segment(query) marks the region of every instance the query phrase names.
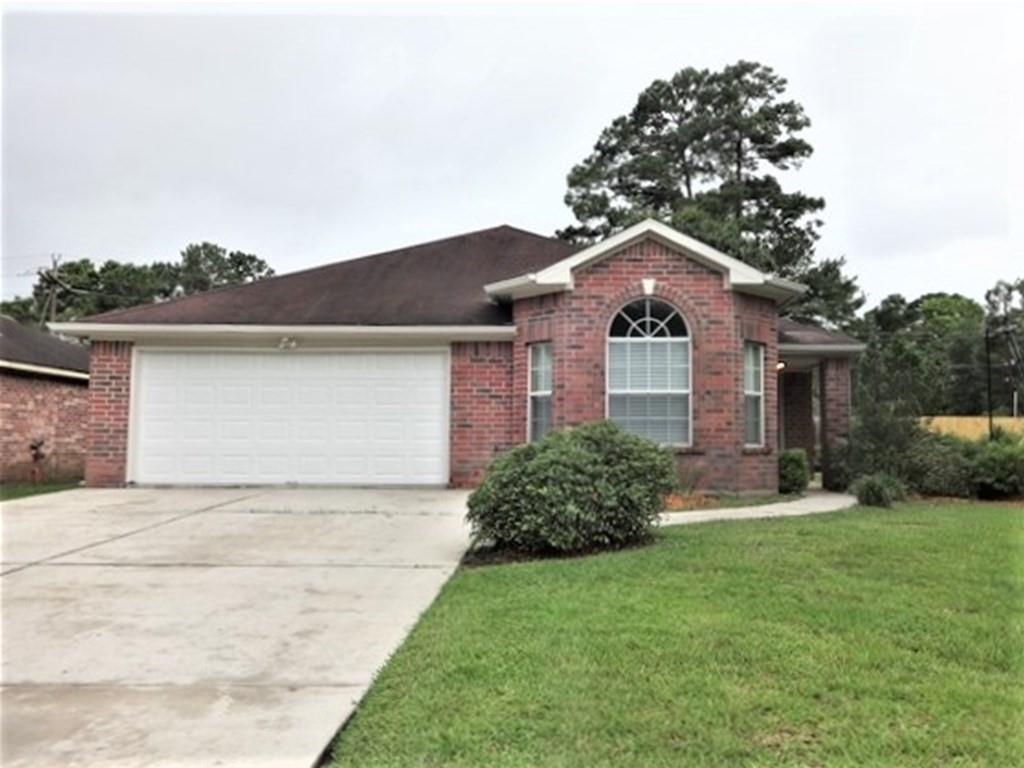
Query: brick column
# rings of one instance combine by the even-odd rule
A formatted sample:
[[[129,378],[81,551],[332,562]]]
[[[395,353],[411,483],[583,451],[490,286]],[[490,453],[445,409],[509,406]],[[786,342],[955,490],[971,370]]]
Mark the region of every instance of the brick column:
[[[93,487],[117,487],[125,484],[129,414],[132,344],[128,342],[94,341],[91,345],[88,419],[85,474],[86,484]]]
[[[834,487],[829,469],[831,456],[839,444],[848,440],[850,428],[851,394],[851,361],[847,358],[826,358],[821,364],[821,440],[823,456],[823,485],[827,488]]]
[[[470,487],[479,482],[485,468],[496,455],[518,442],[512,423],[512,384],[513,344],[509,342],[453,342],[451,347],[450,460],[450,487]]]

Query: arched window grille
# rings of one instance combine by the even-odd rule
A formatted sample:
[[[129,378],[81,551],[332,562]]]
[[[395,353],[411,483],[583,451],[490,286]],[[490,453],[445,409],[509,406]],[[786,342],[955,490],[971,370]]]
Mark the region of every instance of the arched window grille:
[[[645,298],[630,302],[618,312],[611,322],[607,343],[607,413],[609,419],[631,432],[648,438],[662,444],[687,445],[691,444],[691,340],[686,322],[675,307],[659,299]]]

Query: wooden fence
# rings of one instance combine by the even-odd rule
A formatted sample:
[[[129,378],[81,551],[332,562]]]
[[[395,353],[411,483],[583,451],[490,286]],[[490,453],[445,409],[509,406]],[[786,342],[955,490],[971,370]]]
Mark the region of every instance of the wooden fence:
[[[989,421],[987,416],[935,416],[923,418],[922,422],[931,431],[948,434],[971,440],[987,437],[989,429]],[[993,418],[994,425],[1006,431],[1024,435],[1024,417],[997,416]]]

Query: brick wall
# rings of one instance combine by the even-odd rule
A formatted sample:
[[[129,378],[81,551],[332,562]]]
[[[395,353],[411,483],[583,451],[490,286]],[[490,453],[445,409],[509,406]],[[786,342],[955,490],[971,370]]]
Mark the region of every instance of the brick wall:
[[[813,467],[815,459],[815,445],[816,441],[813,417],[813,375],[811,371],[786,371],[781,376],[783,405],[782,410],[785,419],[784,432],[786,448],[803,448],[806,452]]]
[[[605,380],[606,332],[612,317],[627,301],[643,297],[642,279],[655,279],[654,297],[673,303],[686,317],[692,338],[693,398],[693,447],[678,453],[681,474],[701,487],[733,491],[769,491],[777,487],[776,411],[777,312],[773,301],[731,293],[724,289],[722,275],[649,239],[628,247],[576,273],[574,291],[563,294],[519,300],[513,308],[518,334],[513,346],[513,402],[511,431],[517,443],[526,437],[527,344],[536,341],[551,341],[553,358],[552,419],[556,428],[605,418]],[[742,343],[744,339],[765,343],[765,385],[766,441],[764,450],[743,450]]]
[[[132,346],[131,342],[114,342],[96,341],[91,344],[89,403],[85,476],[87,485],[100,487],[119,486],[125,484],[129,413]]]
[[[513,434],[511,415],[515,409],[512,402],[512,364],[513,346],[511,342],[456,342],[451,345],[450,469],[450,484],[455,487],[466,487],[476,484],[487,465],[496,454],[507,449],[522,439],[521,433]]]
[[[88,382],[2,371],[0,375],[0,481],[22,481],[32,479],[34,464],[29,446],[32,441],[42,438],[44,459],[38,467],[43,479],[77,479],[83,475],[85,456],[85,439],[88,405]]]
[[[823,483],[827,489],[833,486],[829,471],[829,457],[838,445],[848,440],[850,428],[851,388],[851,360],[847,358],[827,358],[822,361],[820,369],[821,384],[822,410],[821,438],[823,455]]]

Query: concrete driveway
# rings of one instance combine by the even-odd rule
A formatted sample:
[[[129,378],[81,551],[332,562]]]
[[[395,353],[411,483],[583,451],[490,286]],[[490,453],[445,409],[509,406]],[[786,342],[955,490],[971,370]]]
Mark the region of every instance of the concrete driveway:
[[[369,686],[373,674],[395,650],[454,569],[469,538],[463,520],[466,493],[438,490],[286,489],[81,489],[5,503],[2,512],[2,741],[0,761],[4,766],[300,766],[311,766]]]

